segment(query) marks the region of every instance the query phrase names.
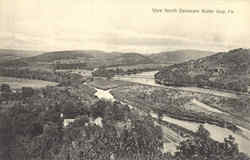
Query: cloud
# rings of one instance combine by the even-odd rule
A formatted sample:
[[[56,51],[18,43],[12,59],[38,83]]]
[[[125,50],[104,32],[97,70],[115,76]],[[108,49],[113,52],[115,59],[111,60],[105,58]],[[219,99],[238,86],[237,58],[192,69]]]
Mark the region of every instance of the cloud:
[[[112,51],[132,51],[149,53],[154,52],[177,49],[198,49],[220,51],[240,47],[249,47],[250,27],[248,6],[246,2],[231,1],[226,3],[222,0],[219,2],[211,1],[202,3],[195,0],[180,3],[167,0],[163,0],[158,3],[152,0],[146,2],[142,1],[136,2],[129,0],[125,2],[116,0],[98,1],[86,1],[76,0],[72,1],[64,0],[54,0],[32,1],[28,3],[24,3],[20,0],[15,0],[17,3],[11,3],[12,0],[2,0],[2,5],[0,7],[0,25],[4,27],[0,27],[0,47],[5,48],[12,48],[38,50],[88,49],[96,49]],[[208,15],[178,14],[156,14],[152,13],[152,7],[171,8],[187,8],[230,9],[236,10],[234,15],[218,15],[212,14]]]

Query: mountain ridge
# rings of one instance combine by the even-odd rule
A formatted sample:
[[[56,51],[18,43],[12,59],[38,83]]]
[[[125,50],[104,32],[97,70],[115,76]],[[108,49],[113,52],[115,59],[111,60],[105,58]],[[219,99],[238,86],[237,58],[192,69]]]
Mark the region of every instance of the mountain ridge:
[[[3,60],[1,64],[2,66],[6,66],[10,67],[14,65],[15,66],[21,66],[19,67],[26,66],[37,66],[39,63],[39,66],[43,65],[43,66],[47,65],[46,68],[52,68],[51,65],[56,63],[63,64],[72,64],[76,63],[81,65],[83,67],[91,69],[98,67],[107,66],[121,66],[125,65],[148,64],[169,64],[180,63],[191,59],[195,59],[212,54],[214,53],[212,52],[196,50],[181,50],[165,52],[161,52],[157,54],[146,55],[141,53],[133,52],[107,52],[99,50],[61,50],[63,51],[58,51],[44,52],[40,54],[33,56],[14,58],[16,59]]]

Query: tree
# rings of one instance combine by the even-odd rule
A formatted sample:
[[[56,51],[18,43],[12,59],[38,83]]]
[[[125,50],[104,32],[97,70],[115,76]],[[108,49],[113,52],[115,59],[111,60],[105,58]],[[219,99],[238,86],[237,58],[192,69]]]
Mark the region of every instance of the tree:
[[[11,131],[10,119],[9,116],[6,115],[2,113],[0,113],[0,153],[2,152],[2,154],[0,154],[0,160],[1,159],[7,160],[11,160],[12,159],[11,150],[11,145],[13,141],[13,135]]]
[[[34,93],[34,91],[32,87],[22,87],[22,93],[24,98],[31,97]]]
[[[203,139],[208,139],[210,135],[209,131],[205,128],[204,127],[203,125],[200,125],[196,133],[196,135],[202,138]]]
[[[91,106],[90,111],[91,115],[94,119],[99,117],[103,118],[105,113],[104,114],[105,108],[109,105],[111,104],[108,104],[109,102],[103,100],[99,100],[98,102]]]
[[[123,134],[121,135],[122,147],[121,149],[122,153],[126,153],[132,155],[140,154],[145,155],[152,155],[157,154],[161,150],[163,146],[162,139],[163,134],[161,128],[157,126],[155,126],[152,120],[147,117],[142,120],[133,120],[131,130],[125,130]]]
[[[2,84],[1,87],[1,93],[2,91],[1,96],[4,98],[0,101],[6,101],[8,104],[8,102],[11,98],[12,96],[12,92],[10,87],[9,84]]]
[[[229,160],[250,159],[247,156],[239,152],[238,145],[235,141],[234,137],[230,135],[230,136],[224,139],[224,143],[218,142],[214,140],[209,137],[209,133],[201,124],[200,126],[196,133],[197,137],[195,137],[192,139],[188,139],[181,142],[180,143],[177,149],[180,151],[176,152],[176,157],[177,159],[188,160],[194,159],[201,160],[206,160],[211,159],[218,160],[222,160],[231,159]]]
[[[225,149],[226,154],[232,156],[239,153],[239,150],[238,145],[235,141],[235,138],[231,135],[228,136],[228,137],[224,139],[225,146],[224,150]]]
[[[2,84],[1,87],[1,92],[11,92],[11,90],[9,84]]]

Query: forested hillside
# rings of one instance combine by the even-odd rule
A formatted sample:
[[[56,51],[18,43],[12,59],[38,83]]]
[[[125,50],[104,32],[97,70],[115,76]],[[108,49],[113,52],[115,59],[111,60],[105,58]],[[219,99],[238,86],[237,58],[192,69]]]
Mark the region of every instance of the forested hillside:
[[[166,67],[159,72],[155,76],[156,82],[167,85],[184,86],[191,86],[210,87],[243,92],[247,92],[248,84],[247,74],[249,69],[250,63],[250,50],[244,49],[236,49],[228,52],[219,53],[208,57],[201,58],[197,60],[191,60],[187,62]]]

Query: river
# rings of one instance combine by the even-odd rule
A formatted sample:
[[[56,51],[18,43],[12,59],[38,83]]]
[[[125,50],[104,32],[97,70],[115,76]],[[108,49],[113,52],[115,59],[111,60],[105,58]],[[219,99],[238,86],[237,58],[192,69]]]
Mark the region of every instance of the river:
[[[208,94],[230,98],[238,98],[238,96],[236,94],[227,92],[210,89],[194,87],[180,87],[164,86],[156,83],[154,77],[154,75],[159,71],[150,71],[148,72],[144,72],[136,74],[127,75],[121,76],[115,76],[114,79],[116,80],[120,80],[132,82],[154,86],[169,88],[179,89],[180,90],[196,92]]]
[[[244,128],[240,127],[242,131],[242,134],[237,134],[228,129],[219,127],[218,126],[205,123],[204,126],[210,133],[211,138],[220,142],[223,142],[225,137],[227,137],[230,135],[234,136],[236,139],[236,141],[239,145],[240,152],[241,151],[250,155],[250,148],[249,150],[250,142],[250,131]],[[116,79],[143,84],[154,86],[162,86],[160,85],[155,83],[154,78],[154,74],[158,71],[152,71],[150,72],[146,72],[134,75],[118,76],[114,77],[114,79]],[[198,127],[199,127],[200,123],[185,121],[172,118],[171,118],[167,116],[163,116],[162,120],[167,122],[172,123],[193,131],[197,131]],[[110,90],[104,91],[106,90],[96,89],[97,91],[95,94],[97,97],[107,99],[112,101],[116,101],[112,94],[110,94]],[[232,95],[222,92],[218,91],[212,92],[211,90],[207,91],[208,90],[204,89],[199,90],[199,88],[190,87],[191,92],[192,91],[198,91],[203,93],[207,93],[208,92],[216,95],[223,96],[227,96],[231,97]],[[193,101],[202,107],[203,107],[213,112],[217,112],[222,113],[222,111],[217,110],[207,105],[203,104],[198,101],[194,99]],[[158,119],[157,114],[153,113],[151,113],[152,118],[153,117]],[[172,151],[173,149],[174,144],[168,144]],[[172,87],[170,88],[174,88],[176,87]],[[132,106],[129,107],[132,108]]]

